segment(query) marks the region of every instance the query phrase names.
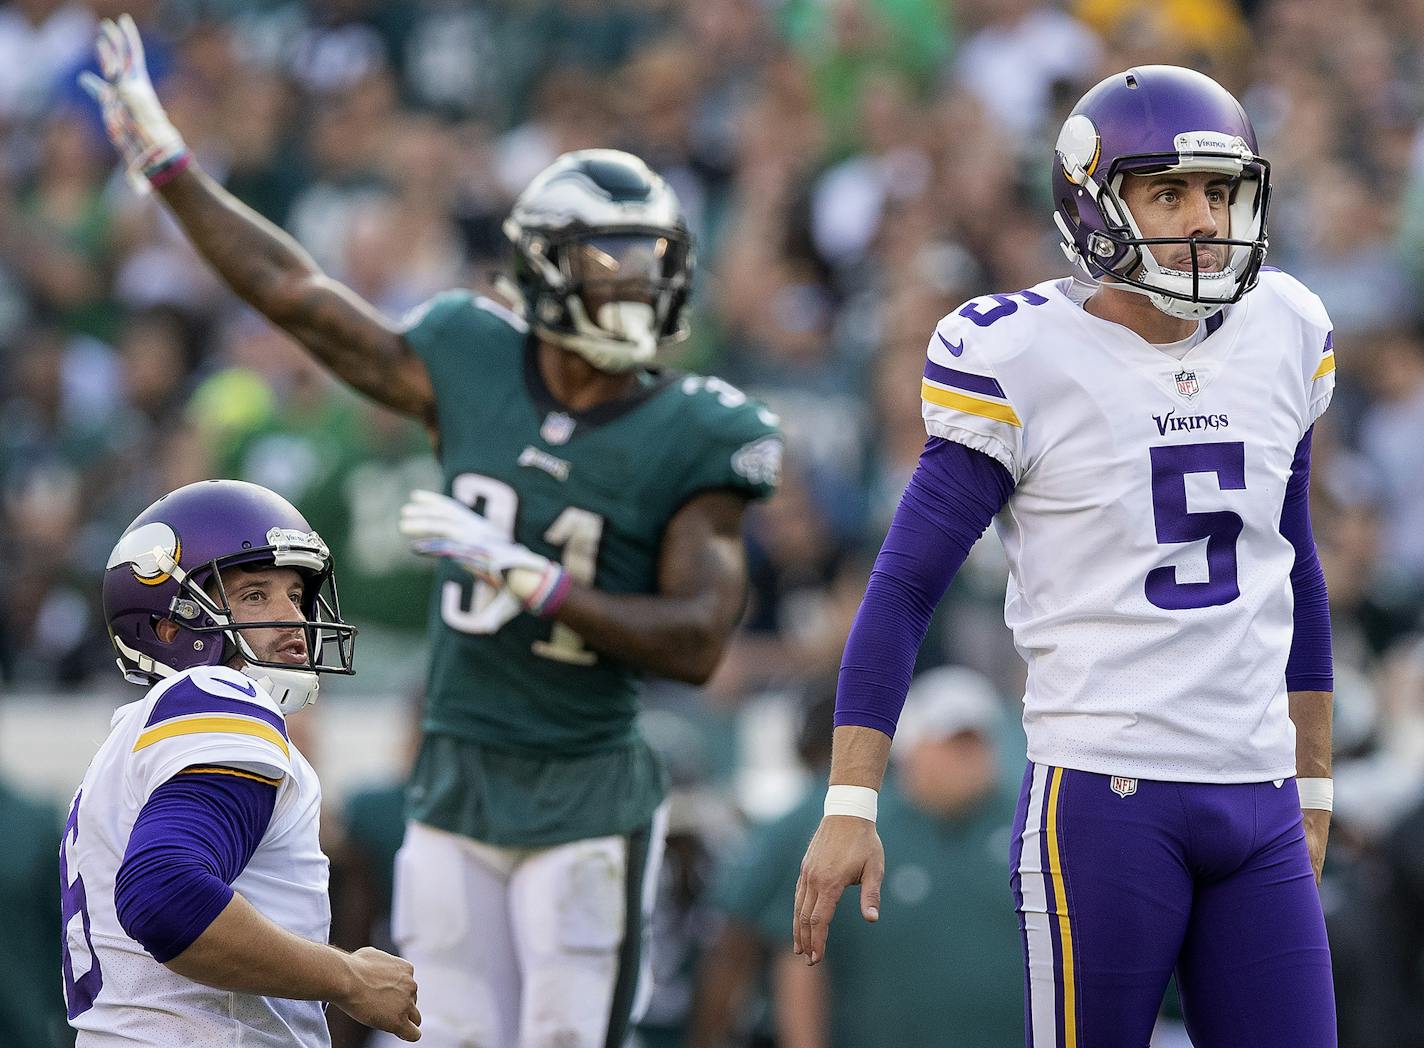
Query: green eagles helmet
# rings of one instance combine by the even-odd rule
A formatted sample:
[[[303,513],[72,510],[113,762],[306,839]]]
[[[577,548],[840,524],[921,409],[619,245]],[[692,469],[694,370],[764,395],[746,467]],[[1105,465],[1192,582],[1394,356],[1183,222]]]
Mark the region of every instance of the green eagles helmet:
[[[518,300],[537,335],[578,353],[602,371],[621,372],[649,362],[660,346],[686,338],[685,310],[694,262],[690,236],[678,200],[669,185],[636,156],[616,150],[590,149],[566,153],[533,179],[516,202],[502,228],[515,247],[515,285],[505,289]]]

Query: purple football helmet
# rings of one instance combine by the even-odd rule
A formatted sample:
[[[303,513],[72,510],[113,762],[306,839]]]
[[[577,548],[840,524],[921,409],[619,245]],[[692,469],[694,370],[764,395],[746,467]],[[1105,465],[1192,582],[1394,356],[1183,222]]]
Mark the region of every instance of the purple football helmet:
[[[286,714],[315,699],[319,673],[352,674],[355,627],[341,621],[331,558],[326,545],[289,501],[264,487],[240,481],[214,480],[189,484],[159,499],[130,523],[108,559],[103,586],[104,613],[120,670],[131,683],[148,684],[193,667],[224,665],[241,655],[243,672],[264,684]],[[221,578],[222,569],[239,565],[292,567],[303,577],[303,622],[235,622]],[[308,652],[305,665],[258,659],[242,634],[246,629],[302,626]],[[155,626],[165,618],[179,627],[171,642],[161,640]]]
[[[1159,65],[1136,67],[1103,80],[1084,95],[1065,122],[1057,140],[1053,173],[1055,220],[1068,258],[1094,280],[1109,278],[1119,286],[1144,294],[1163,312],[1184,319],[1205,319],[1255,288],[1266,250],[1270,165],[1258,155],[1254,129],[1239,102],[1213,79],[1191,69]],[[1228,235],[1215,237],[1145,238],[1120,195],[1125,174],[1220,172],[1231,177]],[[1186,246],[1191,252],[1191,272],[1162,267],[1147,248],[1152,245]],[[1198,248],[1208,245],[1223,247],[1227,256],[1220,270],[1199,269]]]

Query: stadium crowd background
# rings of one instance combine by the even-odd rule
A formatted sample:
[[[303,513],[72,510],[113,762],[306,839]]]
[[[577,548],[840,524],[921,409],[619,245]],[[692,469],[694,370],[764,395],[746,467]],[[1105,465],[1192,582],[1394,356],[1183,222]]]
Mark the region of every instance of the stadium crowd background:
[[[1330,588],[1335,631],[1337,808],[1325,884],[1345,1048],[1424,1045],[1424,308],[1424,3],[1419,0],[957,0],[645,0],[76,2],[9,0],[0,10],[0,726],[8,704],[130,698],[115,675],[96,600],[105,557],[122,527],[155,497],[184,482],[220,475],[266,483],[296,501],[336,551],[344,613],[361,627],[356,679],[328,686],[327,705],[414,703],[421,677],[428,573],[403,547],[393,523],[406,492],[437,477],[423,433],[341,389],[215,281],[158,207],[131,191],[74,76],[92,60],[95,19],[128,10],[140,21],[159,94],[203,165],[237,195],[296,235],[326,269],[394,317],[451,285],[486,289],[504,254],[499,223],[520,187],[562,150],[613,145],[641,154],[676,187],[698,239],[694,334],[670,362],[736,383],[781,414],[789,444],[782,492],[749,515],[754,589],[744,629],[707,692],[655,687],[648,727],[670,760],[676,800],[648,1045],[815,1044],[778,1019],[777,980],[715,993],[705,987],[740,890],[759,960],[787,953],[780,887],[747,885],[748,867],[792,877],[805,837],[778,857],[750,825],[788,810],[813,773],[796,772],[787,740],[799,730],[808,758],[825,742],[828,686],[884,527],[923,442],[917,395],[924,345],[937,319],[974,294],[1021,288],[1066,271],[1049,218],[1048,177],[1053,137],[1072,100],[1103,75],[1142,61],[1186,64],[1214,75],[1246,102],[1272,166],[1271,261],[1320,293],[1336,324],[1340,388],[1315,437],[1314,524]],[[0,959],[0,1044],[20,1048],[66,1043],[40,1002],[59,1009],[54,847],[62,798],[38,794],[0,770],[0,903],[10,935]],[[1000,778],[1016,781],[1023,753],[1015,718],[1022,669],[1001,622],[1003,558],[992,538],[981,543],[936,620],[921,662],[970,666],[1001,696]],[[368,782],[327,817],[338,935],[378,935],[400,805],[395,784]],[[322,751],[320,717],[310,726],[319,766],[342,758]],[[993,874],[1010,906],[1002,853]],[[1001,936],[1016,957],[1011,914]],[[1018,1014],[1018,982],[1002,998]]]

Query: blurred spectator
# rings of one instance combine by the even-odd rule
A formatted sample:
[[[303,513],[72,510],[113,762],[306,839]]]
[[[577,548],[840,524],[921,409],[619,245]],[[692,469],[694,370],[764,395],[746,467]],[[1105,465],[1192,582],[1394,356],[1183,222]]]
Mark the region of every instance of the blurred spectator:
[[[1299,203],[1312,217],[1307,237],[1279,262],[1306,285],[1318,288],[1342,345],[1348,345],[1351,335],[1368,333],[1398,318],[1409,318],[1414,296],[1407,271],[1395,247],[1391,215],[1379,208],[1379,187],[1342,164],[1315,165],[1306,199]]]
[[[608,145],[614,138],[611,111],[604,82],[588,70],[578,67],[554,67],[547,72],[535,87],[532,106],[528,118],[505,133],[499,140],[496,171],[502,188],[511,202],[530,179],[564,151]]]
[[[843,917],[822,967],[812,968],[787,948],[797,862],[779,864],[782,883],[756,921],[766,941],[780,944],[774,970],[779,1042],[784,1048],[837,1048],[881,1043],[889,1030],[901,1048],[939,1046],[951,1030],[957,1045],[999,1048],[1023,1036],[1022,957],[1014,934],[1013,898],[1006,885],[1009,830],[1014,814],[1013,777],[1002,773],[996,750],[1006,726],[1002,703],[985,677],[960,667],[944,667],[923,673],[913,681],[892,749],[895,765],[881,792],[878,825],[890,843],[881,918],[872,925],[858,917],[858,891],[842,897]],[[800,809],[801,822],[784,830],[804,847],[819,820],[818,804]],[[773,865],[769,853],[755,862]]]
[[[92,48],[96,20],[85,4],[67,0],[17,0],[0,10],[0,123],[22,125],[41,116],[50,100],[52,82],[57,73],[80,60]]]
[[[650,929],[650,969],[649,1006],[635,1032],[635,1048],[680,1048],[687,1043],[698,969],[715,920],[708,892],[712,876],[739,832],[736,813],[729,799],[713,780],[708,742],[690,717],[665,709],[648,709],[640,717],[640,727],[667,767],[669,781],[667,838]]]
[[[105,337],[113,334],[115,315],[109,297],[111,214],[101,193],[108,163],[77,117],[52,117],[42,126],[36,175],[20,193],[16,212],[0,219],[0,244],[15,261],[34,298],[36,308],[52,312],[66,330]]]
[[[1153,62],[1184,65],[1201,70],[1218,79],[1230,79],[1232,73],[1249,55],[1250,31],[1235,0],[1078,0],[1070,6],[1074,14],[1118,50],[1134,50],[1153,55]]]
[[[1368,380],[1375,396],[1360,425],[1361,450],[1380,477],[1381,494],[1383,562],[1389,565],[1388,587],[1395,602],[1406,602],[1416,607],[1424,593],[1424,467],[1424,340],[1417,331],[1399,332],[1376,343]]]
[[[1100,41],[1086,25],[1056,7],[1027,0],[976,0],[963,6],[965,21],[977,23],[977,31],[967,38],[955,58],[953,79],[980,100],[996,123],[1025,148],[1056,134],[1056,127],[1047,126],[1055,93],[1078,95],[1099,75]]]
[[[391,781],[369,783],[349,794],[340,812],[324,813],[324,847],[332,858],[331,906],[332,910],[331,943],[351,951],[370,945],[395,953],[391,924],[395,856],[403,841],[405,830],[404,796],[407,776],[418,748],[424,696],[416,695],[407,700],[405,737],[392,741],[402,752],[399,774]],[[328,1017],[332,1032],[332,1048],[392,1048],[402,1042],[392,1036],[374,1031],[337,1010],[329,1010]]]
[[[808,61],[815,84],[819,107],[828,124],[835,153],[850,148],[856,140],[855,125],[869,81],[889,75],[917,94],[928,87],[936,69],[952,47],[948,6],[927,0],[789,0],[778,12],[782,26],[793,47]]]
[[[313,166],[313,179],[293,200],[288,221],[291,230],[325,270],[339,271],[356,212],[385,192],[382,170],[384,152],[395,126],[395,86],[385,72],[374,72],[342,94],[325,96],[319,101],[306,143]]]

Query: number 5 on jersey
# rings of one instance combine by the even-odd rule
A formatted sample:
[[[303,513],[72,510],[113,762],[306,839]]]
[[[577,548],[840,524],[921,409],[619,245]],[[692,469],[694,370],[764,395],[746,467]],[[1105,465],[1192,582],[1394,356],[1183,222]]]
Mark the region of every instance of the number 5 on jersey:
[[[1240,597],[1236,543],[1243,529],[1242,517],[1231,511],[1192,512],[1187,507],[1186,476],[1190,473],[1214,473],[1221,491],[1245,489],[1245,454],[1242,442],[1227,442],[1156,446],[1150,447],[1154,520],[1158,544],[1181,544],[1206,539],[1207,580],[1200,582],[1179,582],[1176,567],[1162,566],[1147,572],[1144,594],[1153,605],[1166,610],[1196,609],[1228,604]]]
[[[442,620],[451,628],[467,634],[490,634],[497,631],[522,610],[512,596],[478,580],[473,580],[468,604],[464,598],[464,585],[454,580],[445,582],[441,597]],[[564,509],[542,536],[547,543],[563,549],[562,564],[574,580],[589,587],[594,584],[598,552],[605,518],[590,511],[571,506]],[[520,496],[509,484],[481,474],[465,473],[454,478],[451,496],[474,509],[513,540]],[[596,653],[587,649],[578,634],[563,624],[555,623],[549,640],[534,641],[531,651],[543,657],[576,665],[592,665],[597,659]]]

